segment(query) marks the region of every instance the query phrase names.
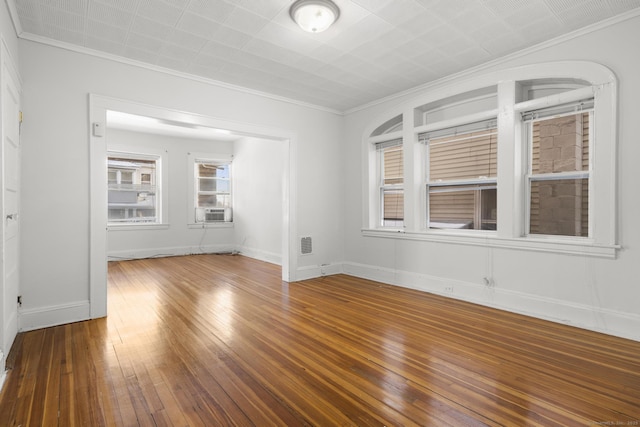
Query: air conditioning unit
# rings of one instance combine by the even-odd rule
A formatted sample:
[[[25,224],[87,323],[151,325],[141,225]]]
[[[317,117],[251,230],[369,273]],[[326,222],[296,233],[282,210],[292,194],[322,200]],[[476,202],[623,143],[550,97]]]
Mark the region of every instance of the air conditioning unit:
[[[222,222],[232,222],[232,212],[231,208],[196,208],[196,222],[199,223]]]

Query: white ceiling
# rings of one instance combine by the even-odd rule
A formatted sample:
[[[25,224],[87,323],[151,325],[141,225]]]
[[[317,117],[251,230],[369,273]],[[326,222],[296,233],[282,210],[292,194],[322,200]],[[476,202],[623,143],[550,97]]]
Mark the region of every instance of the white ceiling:
[[[340,18],[333,27],[320,34],[305,33],[291,21],[288,11],[292,0],[8,0],[10,10],[17,11],[18,36],[29,39],[74,45],[83,50],[93,50],[201,77],[244,87],[340,111],[345,111],[495,59],[640,7],[640,0],[333,0],[341,9]]]

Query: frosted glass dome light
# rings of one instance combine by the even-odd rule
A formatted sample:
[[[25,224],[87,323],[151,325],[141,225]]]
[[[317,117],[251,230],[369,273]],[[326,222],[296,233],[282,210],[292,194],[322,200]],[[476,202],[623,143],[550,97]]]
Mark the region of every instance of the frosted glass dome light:
[[[305,31],[313,33],[318,33],[324,31],[332,25],[339,18],[339,9],[331,0],[298,0],[290,7],[290,14],[293,20]]]

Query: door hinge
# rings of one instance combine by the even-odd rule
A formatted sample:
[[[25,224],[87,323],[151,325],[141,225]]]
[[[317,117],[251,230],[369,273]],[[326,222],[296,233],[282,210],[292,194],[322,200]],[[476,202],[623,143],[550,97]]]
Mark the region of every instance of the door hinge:
[[[21,124],[23,121],[23,112],[21,111],[19,111],[19,123]]]
[[[20,306],[21,308],[22,304],[22,296],[20,295],[18,296],[17,297],[17,302],[18,306]]]

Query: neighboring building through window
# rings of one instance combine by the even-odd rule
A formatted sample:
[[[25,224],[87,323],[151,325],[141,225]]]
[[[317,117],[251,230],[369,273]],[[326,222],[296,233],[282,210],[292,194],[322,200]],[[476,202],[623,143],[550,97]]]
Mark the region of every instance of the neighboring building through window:
[[[232,222],[231,175],[231,165],[230,161],[226,161],[203,159],[196,159],[194,162],[194,195],[195,219],[197,223],[226,222]]]
[[[584,112],[592,109],[593,100],[575,104],[545,109],[523,114],[523,119],[528,124],[529,156],[528,186],[529,190],[529,234],[559,235],[581,237],[589,237],[589,186],[590,164],[589,157],[590,135],[590,112]]]
[[[127,224],[160,223],[159,197],[157,175],[159,159],[152,156],[143,156],[120,154],[114,155],[107,158],[108,170],[108,223],[113,224]]]

